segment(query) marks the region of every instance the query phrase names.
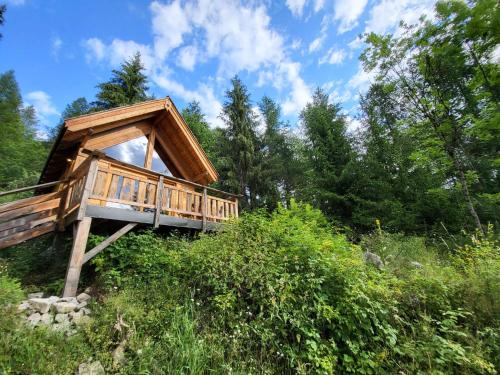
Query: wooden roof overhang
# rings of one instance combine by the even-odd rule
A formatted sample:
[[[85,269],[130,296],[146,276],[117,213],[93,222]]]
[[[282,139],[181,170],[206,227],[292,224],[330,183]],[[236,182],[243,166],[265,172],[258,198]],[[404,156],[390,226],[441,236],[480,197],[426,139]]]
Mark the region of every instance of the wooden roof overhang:
[[[41,175],[39,183],[46,183],[59,179],[67,168],[69,160],[73,158],[80,148],[92,150],[101,150],[143,136],[147,136],[155,129],[155,150],[174,176],[204,185],[217,181],[218,174],[199,143],[191,131],[172,101],[168,96],[164,99],[159,99],[67,119],[58,136]]]

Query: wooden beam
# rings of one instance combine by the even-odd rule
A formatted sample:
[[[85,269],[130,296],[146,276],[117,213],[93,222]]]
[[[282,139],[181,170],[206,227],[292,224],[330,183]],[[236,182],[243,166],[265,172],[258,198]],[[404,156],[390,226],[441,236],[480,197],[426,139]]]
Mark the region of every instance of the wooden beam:
[[[85,148],[91,150],[103,149],[135,139],[149,134],[151,130],[151,123],[147,121],[142,121],[144,122],[135,123],[93,135],[85,144]]]
[[[102,251],[107,247],[138,225],[137,223],[128,223],[123,227],[98,245],[84,254],[83,263],[87,262]]]
[[[157,188],[156,195],[156,208],[154,220],[154,226],[156,229],[159,225],[162,206],[162,196],[164,188],[164,180],[163,176],[160,176]]]
[[[85,215],[85,211],[88,204],[89,197],[91,196],[94,184],[97,177],[98,168],[99,156],[93,153],[90,157],[91,159],[89,169],[86,178],[84,188],[82,195],[80,206],[78,211],[77,220],[82,220]]]
[[[157,139],[159,144],[164,151],[167,155],[166,155],[171,162],[174,166],[179,172],[183,178],[189,178],[189,173],[185,169],[183,163],[179,160],[177,156],[169,147],[164,138],[167,138],[164,136],[162,136],[163,132],[158,131],[158,135]]]
[[[63,297],[72,297],[76,296],[81,270],[83,263],[84,255],[90,229],[92,218],[88,217],[84,217],[82,220],[78,221],[74,224],[74,234],[73,243],[64,285]]]
[[[112,207],[105,207],[89,205],[86,213],[93,218],[97,218],[121,221],[149,224],[154,224],[154,212],[143,212],[135,211]],[[186,218],[174,217],[168,215],[160,214],[160,225],[176,227],[198,229],[198,230],[202,229],[202,220],[195,220]],[[216,230],[223,228],[225,224],[207,221],[207,231]]]
[[[0,239],[0,249],[6,248],[41,235],[48,233],[54,230],[57,224],[50,222],[38,226],[34,228],[7,236]]]
[[[74,132],[85,129],[115,122],[148,114],[156,115],[156,113],[164,110],[165,99],[159,99],[128,106],[119,107],[114,109],[94,113],[66,120],[65,122],[67,129]]]
[[[145,158],[144,163],[144,168],[149,169],[151,169],[153,156],[156,134],[156,128],[152,127],[151,131],[148,137],[148,142],[146,150]]]
[[[60,198],[56,198],[49,200],[35,204],[4,212],[0,213],[0,221],[5,222],[3,221],[8,221],[22,216],[31,214],[59,207],[60,202]]]
[[[60,180],[57,181],[35,185],[17,189],[12,190],[8,191],[0,192],[0,197],[3,196],[27,191],[42,188],[44,188],[56,185],[64,181]]]
[[[203,188],[202,203],[202,207],[201,205],[202,211],[202,231],[204,232],[206,231],[207,223],[207,189],[205,188]]]

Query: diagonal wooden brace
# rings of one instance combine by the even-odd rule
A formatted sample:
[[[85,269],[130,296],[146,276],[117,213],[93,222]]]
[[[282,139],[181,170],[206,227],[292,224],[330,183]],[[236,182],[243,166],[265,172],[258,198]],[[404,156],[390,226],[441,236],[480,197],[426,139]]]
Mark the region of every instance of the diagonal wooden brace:
[[[83,263],[87,262],[107,247],[124,235],[134,228],[138,223],[129,223],[123,227],[105,240],[84,254]]]

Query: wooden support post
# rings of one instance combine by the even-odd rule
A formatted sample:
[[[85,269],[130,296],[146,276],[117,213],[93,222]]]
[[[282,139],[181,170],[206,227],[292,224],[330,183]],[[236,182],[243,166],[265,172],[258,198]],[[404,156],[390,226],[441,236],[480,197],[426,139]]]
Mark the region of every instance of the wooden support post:
[[[239,214],[239,208],[238,206],[239,202],[238,198],[234,198],[235,204],[235,217],[238,218]]]
[[[202,210],[202,231],[205,232],[206,232],[207,226],[207,189],[203,187],[202,206],[201,204]]]
[[[60,190],[61,198],[61,200],[60,205],[58,209],[57,222],[57,230],[60,232],[64,231],[65,227],[65,214],[69,196],[69,181],[63,184],[66,186]]]
[[[81,269],[82,266],[88,237],[92,220],[90,217],[84,217],[81,221],[77,221],[74,225],[74,233],[73,244],[66,274],[63,297],[72,297],[76,295]]]
[[[159,180],[156,192],[156,208],[154,220],[154,227],[157,228],[159,227],[161,211],[162,209],[162,195],[164,187],[164,177],[162,174],[159,178]]]
[[[145,157],[144,164],[144,168],[149,169],[151,169],[152,165],[153,154],[156,135],[156,128],[152,127],[151,131],[148,137],[148,142]]]
[[[84,254],[83,263],[87,262],[103,250],[121,237],[127,233],[137,225],[137,223],[128,223],[123,227],[105,240]]]
[[[85,216],[85,211],[88,204],[89,197],[91,196],[94,185],[97,177],[99,157],[98,154],[93,154],[89,157],[93,159],[91,159],[84,186],[84,188],[77,217],[77,220],[82,220]]]

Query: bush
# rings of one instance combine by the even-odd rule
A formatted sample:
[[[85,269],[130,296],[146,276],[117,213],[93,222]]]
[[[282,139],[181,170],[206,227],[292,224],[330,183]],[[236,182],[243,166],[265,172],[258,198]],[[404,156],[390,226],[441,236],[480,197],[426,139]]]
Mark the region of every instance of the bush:
[[[290,209],[279,208],[273,215],[262,212],[248,213],[218,234],[202,234],[195,240],[173,236],[163,238],[148,230],[125,235],[93,260],[102,294],[99,303],[92,306],[94,321],[72,339],[61,338],[39,329],[31,330],[19,325],[13,317],[0,325],[0,368],[13,373],[69,373],[91,355],[105,366],[108,372],[165,374],[172,373],[300,373],[358,373],[363,374],[422,373],[493,374],[498,367],[498,266],[495,244],[483,242],[469,245],[492,249],[476,249],[475,261],[466,266],[451,256],[445,257],[420,238],[392,235],[379,231],[363,239],[360,246],[351,244],[330,225],[320,212],[308,206],[291,202]],[[382,271],[365,265],[362,255],[363,248],[380,254],[389,265]],[[118,348],[123,348],[126,361],[118,364],[112,353]],[[19,292],[19,285],[6,278],[7,289]],[[15,300],[18,292],[7,292],[5,300]],[[424,267],[416,268],[409,263],[418,260]],[[74,351],[68,351],[68,343],[76,345]]]

